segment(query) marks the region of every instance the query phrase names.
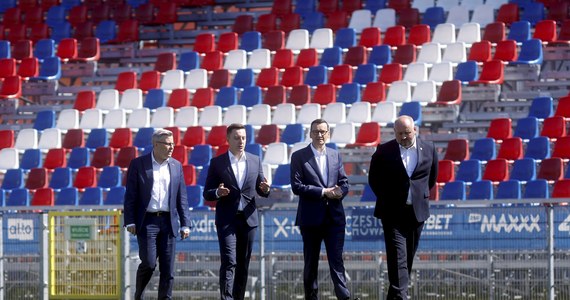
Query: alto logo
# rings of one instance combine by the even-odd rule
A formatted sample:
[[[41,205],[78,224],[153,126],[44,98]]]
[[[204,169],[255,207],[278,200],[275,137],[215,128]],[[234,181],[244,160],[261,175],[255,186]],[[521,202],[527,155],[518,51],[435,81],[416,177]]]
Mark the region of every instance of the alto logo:
[[[8,234],[8,239],[12,240],[29,241],[34,239],[34,233],[33,220],[29,219],[11,218],[7,220]]]

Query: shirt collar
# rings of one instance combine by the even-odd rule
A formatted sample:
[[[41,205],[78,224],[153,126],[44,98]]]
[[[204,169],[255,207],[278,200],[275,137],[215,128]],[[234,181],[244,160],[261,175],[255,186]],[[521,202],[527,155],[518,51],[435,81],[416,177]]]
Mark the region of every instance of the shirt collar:
[[[312,143],[310,144],[311,150],[312,150],[314,155],[316,156],[325,155],[327,154],[326,147],[327,149],[326,145],[323,149],[322,152],[320,152],[314,147]]]
[[[237,160],[239,159],[230,152],[232,151],[228,151],[229,158],[231,162],[239,162],[244,161],[246,160],[246,156],[245,152],[244,152],[239,160]]]
[[[400,149],[404,151],[411,150],[416,150],[417,148],[417,140],[415,137],[413,143],[409,148],[406,148],[399,144]]]
[[[170,158],[168,157],[166,158],[162,164],[158,163],[158,162],[155,158],[154,154],[151,150],[151,154],[152,162],[158,164],[156,165],[160,165],[168,163]]]

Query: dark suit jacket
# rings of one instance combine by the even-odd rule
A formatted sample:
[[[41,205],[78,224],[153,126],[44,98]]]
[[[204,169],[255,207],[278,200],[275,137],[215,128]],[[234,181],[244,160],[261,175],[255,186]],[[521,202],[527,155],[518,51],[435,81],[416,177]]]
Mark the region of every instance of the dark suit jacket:
[[[293,153],[291,159],[291,179],[292,189],[295,194],[299,196],[299,201],[296,219],[296,225],[301,226],[314,226],[322,224],[324,220],[327,209],[335,224],[343,225],[346,223],[344,210],[342,201],[348,192],[349,185],[347,177],[345,173],[340,154],[335,150],[331,148],[326,148],[327,154],[328,182],[324,182],[321,175],[313,152],[310,145]],[[322,196],[322,190],[327,187],[332,187],[337,184],[342,190],[344,196],[338,200],[326,199]]]
[[[254,227],[258,227],[258,214],[255,200],[256,194],[267,198],[270,193],[264,193],[259,187],[260,183],[265,180],[262,169],[261,159],[258,156],[245,152],[246,158],[246,176],[242,188],[240,189],[232,169],[230,159],[227,152],[211,159],[203,194],[205,200],[212,201],[218,201],[216,205],[216,225],[222,227],[229,225],[235,218],[240,199],[244,199],[247,204],[244,208],[244,213],[249,226]],[[216,190],[221,182],[231,191],[226,197],[217,198]]]
[[[429,218],[429,203],[430,189],[435,185],[438,171],[438,157],[433,143],[416,138],[418,154],[418,159],[416,167],[413,172],[411,177],[408,177],[407,173],[402,161],[400,153],[399,145],[396,140],[392,140],[384,144],[378,145],[376,151],[373,155],[371,160],[369,174],[369,183],[377,198],[374,215],[383,220],[391,220],[400,216],[404,208],[408,195],[408,191],[411,190],[413,208],[418,222],[423,222]]]
[[[153,178],[152,160],[151,153],[134,159],[130,163],[127,175],[126,190],[124,198],[124,219],[125,225],[131,224],[135,224],[137,232],[140,232],[148,205],[151,197]],[[169,203],[171,226],[174,236],[177,237],[181,226],[191,227],[190,221],[188,204],[182,168],[181,163],[170,157],[168,164],[170,174],[170,196]]]

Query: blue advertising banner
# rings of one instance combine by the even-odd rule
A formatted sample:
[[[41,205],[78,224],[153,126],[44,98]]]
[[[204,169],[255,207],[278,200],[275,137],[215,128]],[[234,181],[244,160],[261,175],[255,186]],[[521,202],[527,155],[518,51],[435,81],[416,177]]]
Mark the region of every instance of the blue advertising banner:
[[[34,214],[25,214],[20,213],[16,214],[8,213],[4,213],[2,221],[3,235],[3,249],[5,255],[14,255],[39,254],[39,238],[41,231],[39,227],[39,217],[42,215]]]

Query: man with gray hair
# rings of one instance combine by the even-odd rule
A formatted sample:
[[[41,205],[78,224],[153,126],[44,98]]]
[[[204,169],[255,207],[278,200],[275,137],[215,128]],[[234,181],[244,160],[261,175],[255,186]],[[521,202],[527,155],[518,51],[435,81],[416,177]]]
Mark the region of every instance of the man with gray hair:
[[[176,238],[180,234],[182,239],[188,238],[190,231],[190,222],[185,183],[181,163],[171,157],[174,148],[173,135],[171,131],[160,129],[155,131],[152,137],[153,150],[149,154],[133,159],[130,164],[127,174],[126,191],[124,201],[124,223],[128,232],[136,236],[139,248],[139,257],[142,261],[137,269],[135,299],[143,299],[145,287],[149,282],[156,267],[158,257],[160,276],[158,291],[158,299],[171,299],[174,275],[174,267]]]

